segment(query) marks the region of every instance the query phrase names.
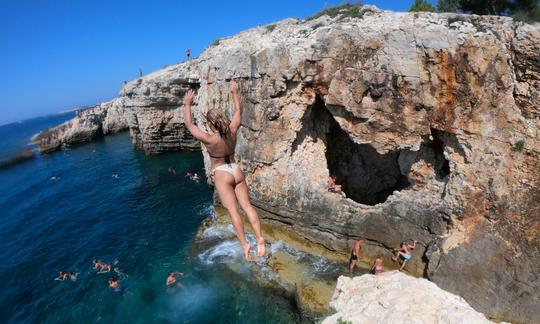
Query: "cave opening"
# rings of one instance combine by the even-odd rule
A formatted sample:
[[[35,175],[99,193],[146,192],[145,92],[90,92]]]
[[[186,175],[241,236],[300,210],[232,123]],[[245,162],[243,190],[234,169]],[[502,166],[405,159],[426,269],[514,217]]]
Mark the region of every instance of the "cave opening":
[[[394,191],[399,191],[410,187],[411,183],[408,177],[412,164],[424,159],[432,168],[438,181],[443,181],[450,172],[449,164],[444,155],[444,143],[439,136],[433,136],[433,140],[423,143],[418,151],[402,150],[395,150],[381,155],[369,144],[356,144],[340,126],[330,112],[321,98],[318,95],[310,113],[311,119],[310,123],[319,137],[325,141],[327,166],[331,176],[335,177],[336,183],[341,185],[343,191],[347,197],[359,203],[367,205],[374,205],[385,202]]]

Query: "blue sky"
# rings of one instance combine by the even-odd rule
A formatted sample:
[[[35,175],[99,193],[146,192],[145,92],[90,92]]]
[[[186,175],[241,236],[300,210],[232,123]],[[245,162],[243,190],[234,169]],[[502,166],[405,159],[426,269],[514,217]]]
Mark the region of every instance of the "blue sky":
[[[96,0],[0,0],[0,68],[0,125],[10,122],[57,112],[83,105],[88,105],[114,98],[121,88],[123,81],[137,78],[139,66],[147,73],[168,64],[178,63],[183,58],[187,47],[196,55],[218,38],[231,35],[250,27],[292,17],[304,18],[328,6],[338,5],[345,1],[302,0],[242,1],[176,1],[156,0],[152,1]],[[412,0],[394,0],[390,1],[363,1],[385,9],[404,11],[410,7]]]

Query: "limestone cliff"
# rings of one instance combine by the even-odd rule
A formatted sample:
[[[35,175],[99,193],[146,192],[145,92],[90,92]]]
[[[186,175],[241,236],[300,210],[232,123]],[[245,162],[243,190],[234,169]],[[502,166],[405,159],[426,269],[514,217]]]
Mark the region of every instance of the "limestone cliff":
[[[288,19],[275,24],[251,29],[229,38],[221,39],[192,61],[167,68],[129,83],[124,87],[118,100],[131,114],[128,123],[136,147],[151,153],[183,148],[182,143],[190,140],[182,127],[179,102],[187,87],[198,88],[194,110],[198,125],[204,124],[203,113],[211,107],[220,107],[230,114],[231,104],[228,95],[228,80],[239,79],[244,115],[236,153],[246,174],[254,204],[258,207],[264,220],[292,229],[309,241],[320,244],[331,250],[347,252],[353,238],[366,238],[365,257],[387,252],[404,239],[418,239],[419,245],[407,270],[414,274],[427,277],[444,289],[462,296],[476,309],[491,317],[521,322],[539,322],[540,214],[537,204],[540,198],[540,106],[540,27],[516,22],[506,17],[421,13],[394,13],[366,6],[331,16],[325,15],[309,20]],[[332,174],[343,186],[348,199],[327,191],[327,177]]]
[[[376,276],[367,274],[359,277],[350,278],[342,276],[338,280],[337,286],[331,304],[337,312],[323,320],[323,324],[341,323],[345,322],[363,324],[394,323],[436,323],[443,324],[468,323],[487,324],[492,322],[487,320],[484,315],[475,311],[460,297],[449,293],[439,288],[435,284],[424,279],[411,277],[399,272],[395,271],[381,274]]]

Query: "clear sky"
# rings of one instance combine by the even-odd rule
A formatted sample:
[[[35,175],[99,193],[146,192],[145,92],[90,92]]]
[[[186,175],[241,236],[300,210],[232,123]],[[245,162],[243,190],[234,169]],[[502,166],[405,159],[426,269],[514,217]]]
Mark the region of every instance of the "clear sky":
[[[132,80],[138,76],[138,67],[142,68],[145,74],[169,64],[177,63],[185,57],[185,49],[189,47],[195,57],[217,38],[232,35],[245,29],[290,17],[306,18],[327,6],[342,4],[343,0],[273,0],[269,1],[249,0],[224,1],[112,0],[0,0],[0,125],[10,122],[57,112],[84,105],[90,105],[116,97],[124,80]],[[363,1],[385,9],[404,11],[409,8],[413,0]]]

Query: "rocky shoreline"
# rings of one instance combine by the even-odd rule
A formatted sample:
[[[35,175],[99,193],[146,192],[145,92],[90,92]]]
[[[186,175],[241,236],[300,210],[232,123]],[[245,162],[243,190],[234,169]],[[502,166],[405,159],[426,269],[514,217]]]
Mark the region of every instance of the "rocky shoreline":
[[[364,5],[353,13],[343,11],[306,20],[288,19],[266,26],[257,27],[217,42],[192,61],[169,67],[125,84],[118,98],[39,136],[41,152],[50,152],[65,143],[81,142],[128,127],[135,147],[149,154],[185,149],[201,149],[183,127],[181,99],[188,88],[198,89],[193,110],[197,124],[204,124],[203,115],[208,108],[219,107],[231,114],[227,88],[231,78],[239,81],[244,112],[236,155],[246,175],[254,205],[258,208],[263,221],[335,255],[346,255],[354,238],[366,239],[365,256],[370,263],[378,252],[386,255],[403,240],[418,239],[419,245],[407,269],[410,274],[427,278],[443,289],[460,296],[489,317],[521,322],[538,322],[540,251],[540,216],[536,204],[540,196],[540,64],[540,26],[516,22],[507,17],[424,13],[395,13]],[[348,198],[328,192],[327,179],[331,174],[343,186]],[[210,167],[207,155],[203,150],[207,171]]]

